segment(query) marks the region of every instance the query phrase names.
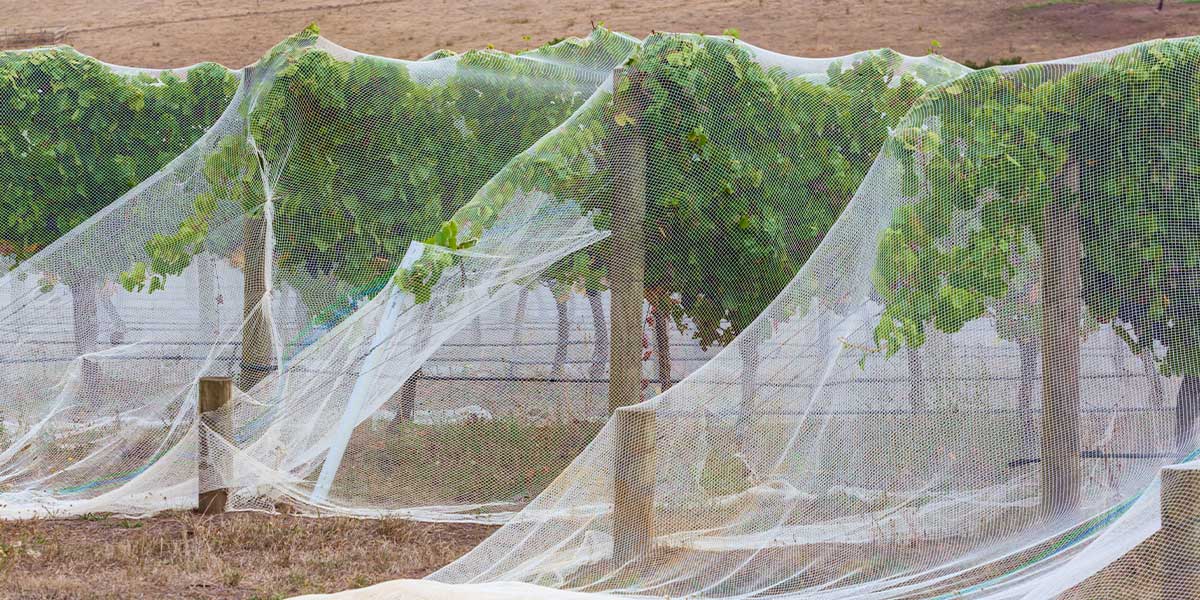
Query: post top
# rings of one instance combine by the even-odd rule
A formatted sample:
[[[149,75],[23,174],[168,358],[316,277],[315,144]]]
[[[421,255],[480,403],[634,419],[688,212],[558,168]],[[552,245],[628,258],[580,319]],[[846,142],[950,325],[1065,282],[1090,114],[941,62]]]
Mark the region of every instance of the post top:
[[[1196,473],[1200,473],[1200,459],[1198,459],[1183,463],[1167,465],[1162,468],[1162,471],[1167,472],[1167,471],[1192,474]]]

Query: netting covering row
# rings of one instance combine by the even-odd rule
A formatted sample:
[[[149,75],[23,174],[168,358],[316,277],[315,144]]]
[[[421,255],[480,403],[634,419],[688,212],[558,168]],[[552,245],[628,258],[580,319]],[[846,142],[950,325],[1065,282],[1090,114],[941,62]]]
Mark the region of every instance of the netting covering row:
[[[13,267],[0,281],[0,518],[111,512],[136,515],[196,505],[198,493],[220,491],[230,508],[505,523],[477,549],[421,582],[394,582],[354,593],[379,598],[673,597],[920,598],[1115,597],[1151,584],[1163,598],[1189,597],[1200,566],[1165,559],[1164,549],[1190,544],[1165,527],[1170,511],[1195,515],[1199,490],[1159,503],[1161,468],[1194,460],[1200,397],[1200,252],[1192,239],[1198,203],[1200,44],[1190,39],[1153,42],[1051,63],[973,71],[936,56],[912,58],[881,49],[828,60],[781,56],[729,38],[657,33],[641,41],[603,30],[514,56],[488,50],[405,61],[358,55],[305,31],[241,72],[205,65],[178,72],[136,74],[57,49],[0,55],[5,197],[0,242]],[[199,417],[199,378],[226,375],[237,383],[230,400]]]

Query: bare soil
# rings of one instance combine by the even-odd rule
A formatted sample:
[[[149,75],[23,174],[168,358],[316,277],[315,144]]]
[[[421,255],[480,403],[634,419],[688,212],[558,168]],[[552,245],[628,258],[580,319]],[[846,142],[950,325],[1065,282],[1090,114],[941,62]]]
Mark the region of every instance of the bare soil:
[[[211,59],[235,67],[253,62],[270,46],[316,20],[327,38],[357,51],[402,58],[416,58],[443,47],[461,51],[493,44],[502,50],[521,50],[563,36],[585,34],[594,22],[641,37],[652,30],[718,33],[736,27],[747,42],[791,55],[828,56],[885,46],[910,54],[925,54],[937,39],[941,52],[952,59],[976,61],[1019,56],[1027,61],[1070,56],[1160,37],[1172,37],[1200,33],[1200,4],[1195,0],[1167,0],[1164,11],[1156,11],[1156,0],[665,0],[641,3],[631,0],[111,0],[57,0],[53,2],[0,1],[4,22],[0,32],[0,46],[20,47],[61,41],[108,62],[133,66],[172,67]]]
[[[0,599],[36,600],[158,598],[163,599],[268,599],[361,587],[393,579],[422,577],[470,550],[496,528],[482,525],[420,523],[396,519],[362,520],[343,518],[312,518],[254,513],[233,513],[209,518],[182,511],[136,520],[100,515],[68,520],[0,521]]]

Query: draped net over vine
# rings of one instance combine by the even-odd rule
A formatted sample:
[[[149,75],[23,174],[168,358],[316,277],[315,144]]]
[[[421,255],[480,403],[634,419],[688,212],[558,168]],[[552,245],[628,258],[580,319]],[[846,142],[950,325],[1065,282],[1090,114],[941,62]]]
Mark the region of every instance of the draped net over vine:
[[[322,462],[349,406],[371,403],[411,366],[490,291],[539,270],[539,265],[600,236],[578,210],[554,212],[525,199],[495,218],[512,235],[483,235],[472,248],[422,244],[505,163],[572,114],[632,51],[635,40],[602,30],[517,56],[491,51],[433,55],[419,61],[401,61],[356,54],[319,38],[312,28],[279,45],[229,88],[223,107],[161,171],[116,170],[134,188],[119,198],[77,192],[100,205],[87,208],[68,194],[49,195],[64,216],[77,207],[83,223],[41,251],[24,243],[1,287],[13,292],[0,314],[4,329],[3,354],[18,365],[4,371],[0,450],[0,516],[13,517],[108,511],[136,514],[195,505],[197,491],[228,486],[233,507],[272,507],[292,493],[321,507],[314,491]],[[402,260],[455,256],[459,278],[439,286],[418,312],[394,293],[389,279]],[[240,390],[228,410],[205,425],[196,418],[197,377],[235,375]],[[72,98],[50,83],[35,90],[45,104],[88,106],[85,92]],[[135,94],[120,90],[93,99],[117,113]],[[127,163],[96,148],[81,153],[113,171]],[[214,454],[202,482],[196,470],[201,441]],[[36,130],[12,135],[44,149]],[[114,130],[93,127],[88,140]],[[200,119],[199,110],[175,117]],[[49,56],[54,69],[65,62]]]
[[[496,535],[425,583],[398,583],[361,592],[367,595],[620,595],[722,597],[1047,597],[1075,587],[1104,597],[1123,582],[1102,566],[1158,553],[1156,479],[1161,466],[1193,457],[1200,386],[1195,337],[1195,107],[1200,46],[1191,40],[1156,42],[1054,63],[970,73],[948,61],[878,51],[822,61],[781,56],[726,38],[657,34],[641,42],[602,30],[518,56],[481,52],[404,62],[357,55],[305,31],[249,69],[221,118],[170,164],[43,251],[29,250],[0,285],[30,280],[0,312],[6,354],[30,364],[0,373],[6,395],[0,455],[0,517],[115,511],[134,514],[194,505],[197,491],[228,489],[233,508],[508,522]],[[618,471],[649,471],[652,521],[635,554],[614,555],[613,496]],[[234,400],[202,421],[196,417],[197,376],[235,376]],[[606,418],[610,402],[653,433],[631,447]],[[612,320],[633,321],[643,340],[629,370],[629,333],[607,338]],[[614,399],[609,380],[632,374],[643,389]],[[611,308],[632,289],[632,315]],[[210,461],[197,476],[200,448]]]
[[[1196,254],[1198,117],[1195,99],[1200,87],[1200,43],[1189,39],[1147,43],[1070,60],[976,72],[931,88],[895,127],[844,213],[789,284],[728,348],[663,394],[619,412],[570,466],[521,512],[470,553],[421,582],[398,581],[344,594],[364,598],[583,598],[600,593],[621,597],[977,598],[1186,598],[1200,577],[1198,563],[1167,561],[1168,531],[1160,531],[1159,472],[1167,464],[1196,468],[1198,394]],[[640,553],[614,553],[614,497],[630,472],[650,473],[653,520]],[[1162,510],[1194,507],[1194,495],[1167,497]],[[621,422],[650,428],[649,442],[618,431]]]
[[[644,392],[653,393],[707,361],[776,296],[833,222],[872,162],[888,131],[929,83],[954,78],[966,69],[937,57],[912,59],[884,50],[833,59],[810,60],[776,55],[727,38],[658,34],[644,41],[627,70],[647,91],[642,114],[620,104],[609,85],[601,87],[569,120],[518,156],[451,219],[461,242],[483,235],[514,235],[492,221],[519,200],[550,210],[584,211],[599,232],[617,232],[620,217],[614,203],[625,190],[628,131],[638,129],[646,139],[644,220],[624,225],[644,232],[648,284],[634,324],[642,343],[635,349]],[[348,436],[329,501],[352,511],[412,507],[407,513],[427,518],[502,521],[550,482],[590,441],[609,416],[611,268],[624,259],[610,237],[555,261],[513,289],[491,292],[487,309],[444,340],[393,397],[359,416],[362,424]],[[418,261],[396,275],[401,287],[420,299],[437,269]]]
[[[56,409],[51,402],[73,357],[98,350],[100,336],[117,343],[128,334],[158,320],[158,316],[138,315],[114,306],[115,274],[87,272],[86,249],[64,250],[56,240],[92,218],[190,148],[223,115],[241,83],[242,74],[209,62],[181,69],[141,69],[108,65],[62,46],[0,53],[0,229],[0,360],[4,374],[0,408],[0,492],[24,486],[15,482],[32,474],[26,468],[49,457],[39,457],[31,442],[46,433],[39,423]],[[73,328],[68,316],[74,296],[66,290],[79,290],[77,304],[95,317]],[[42,258],[72,253],[85,259],[42,262]],[[49,461],[65,468],[71,463],[70,451]],[[120,237],[123,227],[111,225],[100,234]],[[0,515],[8,515],[7,494],[0,493]],[[27,265],[54,264],[52,269],[17,267],[28,259]],[[113,403],[103,410],[111,416],[121,408]]]
[[[399,511],[422,518],[501,521],[546,485],[594,436],[607,416],[609,267],[623,258],[601,241],[613,227],[628,130],[641,129],[648,141],[644,229],[660,275],[646,290],[645,389],[664,388],[727,345],[783,287],[845,206],[887,133],[927,84],[955,77],[966,69],[937,57],[913,60],[885,50],[820,61],[780,56],[725,38],[656,34],[644,44],[601,30],[586,40],[571,40],[515,57],[490,51],[404,62],[357,55],[307,33],[291,39],[251,68],[235,102],[209,134],[165,171],[20,269],[47,278],[82,263],[90,276],[119,280],[114,306],[156,321],[113,338],[101,317],[96,350],[61,354],[13,419],[5,500],[15,515],[110,510],[139,513],[193,503],[198,442],[216,455],[198,489],[230,488],[232,507],[373,515]],[[203,373],[235,375],[240,390],[225,411],[197,424],[194,379]],[[658,90],[637,115],[614,104],[610,73],[637,50],[636,77]],[[57,311],[56,323],[85,322],[93,308],[66,303],[60,286],[50,286],[4,316],[17,325],[32,311]],[[42,330],[17,337],[14,355],[73,334],[61,323],[56,337]]]

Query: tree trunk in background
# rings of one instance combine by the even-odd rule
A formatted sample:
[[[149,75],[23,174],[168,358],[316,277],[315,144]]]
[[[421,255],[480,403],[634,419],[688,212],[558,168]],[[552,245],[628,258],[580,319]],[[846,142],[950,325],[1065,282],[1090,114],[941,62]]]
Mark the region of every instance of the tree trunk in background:
[[[738,342],[738,348],[742,363],[742,367],[740,375],[740,391],[741,395],[735,434],[738,447],[744,450],[749,440],[749,436],[757,392],[757,377],[760,360],[759,350],[757,340],[747,332],[743,332]]]
[[[1077,198],[1080,188],[1080,167],[1074,158],[1069,158],[1053,184],[1054,194],[1044,208],[1042,278],[1042,344],[1043,406],[1041,452],[1041,509],[1044,516],[1071,518],[1078,513],[1082,480],[1081,455],[1080,383],[1081,251],[1078,202]]]
[[[569,343],[570,325],[568,310],[568,298],[561,298],[556,297],[556,314],[557,334],[555,354],[552,369],[552,376],[561,376],[564,370],[565,363],[567,356]]]
[[[589,375],[593,379],[597,379],[603,376],[609,352],[608,324],[604,312],[601,295],[598,290],[590,289],[586,292],[592,315],[594,332],[594,350]]]
[[[391,431],[398,431],[405,421],[411,422],[415,411],[417,385],[424,376],[423,369],[419,367],[405,382],[401,387],[388,401],[397,407],[394,417],[389,426]],[[424,303],[417,308],[422,313],[418,318],[419,325],[416,334],[417,342],[414,347],[418,351],[427,347],[432,331],[430,320],[435,312],[432,303]],[[436,369],[433,374],[437,375]]]
[[[672,378],[672,370],[670,342],[670,316],[652,304],[651,313],[653,324],[654,340],[657,363],[657,376],[661,391],[665,391],[673,385]]]
[[[245,262],[244,266],[243,287],[244,304],[243,308],[242,353],[241,372],[238,385],[241,390],[248,391],[274,370],[272,331],[264,301],[267,287],[265,263],[267,259],[265,246],[267,222],[263,218],[245,215],[243,226]]]
[[[418,369],[411,375],[389,401],[396,406],[396,412],[389,426],[392,431],[397,431],[402,427],[402,423],[412,421],[415,410],[416,387],[423,374],[422,370]]]
[[[818,335],[817,339],[818,353],[817,359],[823,364],[826,353],[829,352],[830,338],[829,316],[819,305],[818,322]]]
[[[915,412],[928,409],[926,394],[926,382],[919,348],[908,347],[906,350],[910,389],[909,396],[911,410]]]
[[[1144,349],[1138,356],[1143,365],[1143,371],[1149,382],[1151,389],[1151,406],[1155,408],[1163,408],[1165,405],[1165,393],[1162,380],[1150,349]]]
[[[10,298],[7,303],[17,302],[23,292],[20,279],[15,275],[9,279],[9,286]]]
[[[514,320],[513,344],[519,346],[523,344],[524,338],[524,334],[523,327],[526,314],[527,303],[530,291],[528,287],[522,286],[518,294],[518,298]]]
[[[98,307],[101,314],[107,317],[112,324],[113,330],[110,336],[110,342],[114,345],[120,345],[124,342],[127,331],[127,325],[122,318],[113,301],[112,297],[115,292],[112,288],[110,282],[105,281],[102,285],[97,296]]]
[[[1183,457],[1195,450],[1195,429],[1197,416],[1200,415],[1200,376],[1192,375],[1185,375],[1177,396],[1176,413],[1176,436],[1178,453]]]
[[[1034,386],[1037,375],[1038,359],[1039,355],[1037,341],[1034,337],[1022,337],[1017,342],[1019,351],[1020,369],[1020,375],[1017,399],[1017,411],[1022,423],[1022,433],[1026,443],[1032,442],[1036,437],[1032,407]]]
[[[72,296],[72,306],[73,328],[76,355],[81,357],[80,396],[93,396],[99,392],[99,366],[87,356],[98,350],[98,338],[99,332],[98,323],[97,300],[99,279],[93,272],[81,271],[70,275],[67,284]]]
[[[196,256],[197,270],[197,285],[199,320],[200,331],[205,340],[214,340],[219,333],[219,307],[216,301],[215,278],[213,264],[213,258],[208,252],[202,252]]]
[[[1110,340],[1111,359],[1113,363],[1113,372],[1117,375],[1122,375],[1126,373],[1125,364],[1124,365],[1125,352],[1128,347],[1126,343],[1114,333]]]

